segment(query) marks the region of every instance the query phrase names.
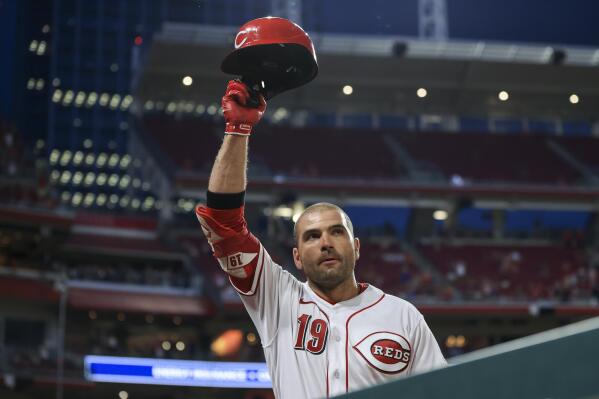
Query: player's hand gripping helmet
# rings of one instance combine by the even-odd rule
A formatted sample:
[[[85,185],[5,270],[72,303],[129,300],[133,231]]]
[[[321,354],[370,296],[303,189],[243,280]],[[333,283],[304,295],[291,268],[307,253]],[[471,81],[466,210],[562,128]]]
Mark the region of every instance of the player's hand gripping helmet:
[[[284,91],[298,87],[305,84],[314,79],[318,71],[316,55],[313,44],[307,33],[301,27],[287,19],[276,17],[265,17],[249,21],[241,27],[235,38],[234,44],[235,48],[222,62],[221,67],[223,72],[242,76],[241,80],[253,90],[263,95],[267,100]]]

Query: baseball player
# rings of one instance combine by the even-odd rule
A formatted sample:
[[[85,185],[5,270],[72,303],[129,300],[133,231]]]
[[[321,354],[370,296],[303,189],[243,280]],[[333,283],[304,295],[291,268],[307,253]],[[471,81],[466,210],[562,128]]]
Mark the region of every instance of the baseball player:
[[[218,262],[239,294],[260,335],[275,394],[279,398],[312,398],[335,396],[447,364],[433,335],[419,311],[407,301],[385,293],[372,285],[355,282],[354,269],[360,254],[360,240],[354,236],[351,220],[342,209],[332,204],[322,203],[309,206],[295,223],[296,245],[292,252],[295,266],[304,272],[307,281],[303,283],[275,263],[257,238],[249,232],[244,216],[248,143],[253,126],[260,120],[266,108],[266,102],[261,95],[259,108],[245,107],[250,95],[246,85],[238,81],[230,81],[221,102],[226,122],[225,136],[211,172],[207,195],[207,204],[196,207],[196,214]]]

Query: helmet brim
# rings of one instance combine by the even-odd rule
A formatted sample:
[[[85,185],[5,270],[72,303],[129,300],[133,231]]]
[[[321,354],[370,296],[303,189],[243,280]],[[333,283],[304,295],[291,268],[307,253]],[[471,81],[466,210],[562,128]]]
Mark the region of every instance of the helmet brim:
[[[273,44],[254,45],[232,51],[223,61],[220,68],[225,73],[242,76],[242,80],[260,92],[267,100],[280,93],[306,84],[315,78],[318,72],[318,66],[313,54],[303,46],[295,43],[279,43]]]

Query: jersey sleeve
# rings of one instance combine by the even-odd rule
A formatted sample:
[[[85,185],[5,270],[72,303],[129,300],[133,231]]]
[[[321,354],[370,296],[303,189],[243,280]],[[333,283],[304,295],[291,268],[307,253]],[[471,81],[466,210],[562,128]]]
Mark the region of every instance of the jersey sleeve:
[[[447,363],[432,332],[421,314],[420,313],[418,323],[413,334],[414,350],[415,357],[412,368],[412,373],[419,373],[446,366]]]
[[[268,346],[276,336],[283,298],[282,293],[291,293],[301,284],[291,275],[273,261],[258,239],[249,232],[244,216],[244,206],[233,209],[214,209],[201,205],[196,208],[196,215],[215,257],[223,271],[228,274],[230,282],[241,298],[260,335],[263,346]]]

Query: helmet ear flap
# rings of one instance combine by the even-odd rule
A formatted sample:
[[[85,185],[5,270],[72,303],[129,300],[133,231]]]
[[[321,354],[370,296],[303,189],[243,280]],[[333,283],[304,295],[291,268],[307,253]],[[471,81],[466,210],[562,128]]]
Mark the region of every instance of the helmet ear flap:
[[[242,26],[236,36],[234,42],[235,49],[224,59],[221,65],[221,70],[226,73],[241,76],[241,80],[253,90],[263,95],[267,100],[284,91],[298,87],[307,83],[316,77],[318,70],[315,52],[313,44],[306,32],[300,27],[287,19],[274,17],[267,17],[250,21]]]

